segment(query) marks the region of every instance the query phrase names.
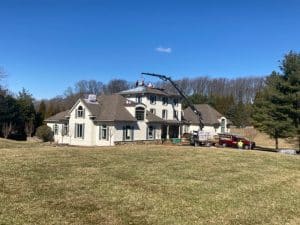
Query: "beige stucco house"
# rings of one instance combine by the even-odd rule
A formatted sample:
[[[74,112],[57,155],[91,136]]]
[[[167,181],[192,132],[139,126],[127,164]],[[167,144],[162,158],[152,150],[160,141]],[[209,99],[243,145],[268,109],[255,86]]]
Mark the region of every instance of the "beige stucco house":
[[[65,144],[88,146],[110,146],[121,142],[144,141],[158,141],[162,139],[177,138],[181,136],[181,117],[182,113],[180,96],[151,86],[139,85],[135,88],[111,95],[102,95],[98,98],[91,94],[87,99],[80,98],[71,109],[57,114],[45,120],[48,126],[53,129],[55,142]]]

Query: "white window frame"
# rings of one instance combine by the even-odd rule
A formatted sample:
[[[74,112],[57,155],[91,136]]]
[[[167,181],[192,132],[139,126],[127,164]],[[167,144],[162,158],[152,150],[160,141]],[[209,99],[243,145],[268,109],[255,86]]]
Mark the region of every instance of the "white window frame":
[[[142,103],[142,96],[136,96],[136,102],[138,103]]]
[[[174,98],[173,100],[173,104],[176,106],[178,106],[179,102],[178,98]]]
[[[155,136],[156,130],[154,126],[150,125],[149,127],[148,125],[147,132],[147,140],[155,140]],[[151,131],[151,136],[150,134]]]
[[[145,119],[145,109],[142,107],[136,107],[135,112],[135,116],[138,121],[144,121]]]
[[[168,110],[164,109],[162,111],[162,119],[167,120],[168,116]]]
[[[156,115],[156,109],[152,108],[151,107],[150,112],[155,115]]]
[[[150,103],[150,104],[155,105],[156,103],[157,98],[156,97],[155,95],[150,95],[149,99]],[[153,99],[152,100],[152,98],[153,98]]]
[[[69,134],[69,125],[70,124],[66,123],[64,125],[63,123],[62,132],[63,137],[64,136],[68,136]]]
[[[109,127],[105,124],[101,125],[99,127],[99,140],[109,140]]]
[[[58,135],[59,129],[59,128],[58,124],[54,124],[53,129],[53,131],[54,135]]]
[[[123,127],[123,141],[133,141],[134,139],[134,127],[130,125],[127,125]]]
[[[162,97],[162,104],[164,105],[168,105],[168,99],[169,101],[168,97],[164,97],[166,96]]]
[[[85,110],[83,106],[78,106],[77,110],[76,108],[75,117],[78,118],[84,118],[85,116]]]
[[[75,138],[79,138],[84,139],[85,128],[85,124],[83,123],[75,123],[75,129],[74,136]]]
[[[173,118],[174,120],[178,120],[178,110],[173,110]]]

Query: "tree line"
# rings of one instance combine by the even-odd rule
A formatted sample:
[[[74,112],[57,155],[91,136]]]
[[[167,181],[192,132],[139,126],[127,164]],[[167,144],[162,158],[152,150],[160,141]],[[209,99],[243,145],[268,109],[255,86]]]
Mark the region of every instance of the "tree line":
[[[0,135],[3,137],[8,137],[9,133],[22,133],[29,137],[35,132],[36,128],[42,124],[44,119],[71,108],[80,97],[84,97],[89,94],[94,94],[96,95],[117,93],[123,90],[135,87],[135,83],[120,79],[113,79],[106,84],[100,81],[92,80],[81,80],[66,89],[62,95],[49,99],[39,100],[35,100],[29,92],[24,89],[16,95],[10,93],[2,87],[0,90],[1,101],[0,99],[1,112],[0,121],[1,130]],[[252,111],[252,101],[259,90],[261,90],[264,84],[264,77],[247,77],[234,79],[222,78],[210,78],[205,76],[191,79],[185,78],[175,81],[188,97],[193,104],[207,103],[213,106],[221,113],[228,117],[236,126],[241,127],[253,124],[252,123],[251,115]],[[158,81],[151,84],[156,87],[165,89],[172,92],[176,91],[169,83]],[[1,78],[5,77],[2,72]],[[187,106],[184,102],[183,107]],[[3,115],[10,115],[6,117]]]

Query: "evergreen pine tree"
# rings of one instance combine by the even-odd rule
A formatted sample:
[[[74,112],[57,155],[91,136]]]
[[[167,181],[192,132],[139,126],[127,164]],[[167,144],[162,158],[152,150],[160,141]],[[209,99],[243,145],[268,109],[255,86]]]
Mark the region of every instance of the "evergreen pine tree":
[[[278,73],[273,72],[266,80],[266,86],[261,92],[257,94],[253,107],[254,111],[253,117],[255,125],[259,130],[264,132],[268,134],[275,139],[275,148],[278,149],[278,138],[283,138],[290,137],[292,134],[294,129],[293,128],[292,121],[286,112],[286,108],[285,101],[286,101],[285,94],[279,91],[279,87],[281,86],[282,82],[282,78]]]

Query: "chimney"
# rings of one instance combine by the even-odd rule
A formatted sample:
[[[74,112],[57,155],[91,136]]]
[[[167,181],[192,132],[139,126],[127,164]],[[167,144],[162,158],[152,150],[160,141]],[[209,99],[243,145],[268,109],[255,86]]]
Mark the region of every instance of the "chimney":
[[[96,102],[97,100],[97,96],[94,94],[89,94],[88,97],[88,101],[91,102]]]

